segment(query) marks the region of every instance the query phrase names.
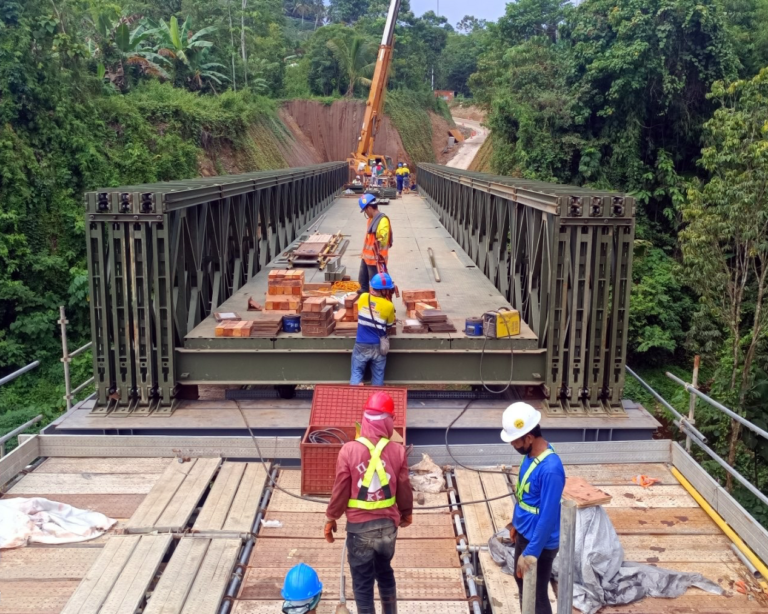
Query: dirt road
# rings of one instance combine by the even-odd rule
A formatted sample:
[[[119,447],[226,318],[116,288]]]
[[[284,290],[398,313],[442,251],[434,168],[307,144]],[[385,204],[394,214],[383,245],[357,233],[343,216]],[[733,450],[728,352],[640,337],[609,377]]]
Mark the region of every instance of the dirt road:
[[[457,153],[447,164],[448,167],[463,169],[467,169],[480,148],[485,141],[488,135],[488,130],[481,126],[480,122],[455,117],[454,119],[457,126],[463,125],[472,129],[477,133],[472,137],[468,138],[460,147]]]

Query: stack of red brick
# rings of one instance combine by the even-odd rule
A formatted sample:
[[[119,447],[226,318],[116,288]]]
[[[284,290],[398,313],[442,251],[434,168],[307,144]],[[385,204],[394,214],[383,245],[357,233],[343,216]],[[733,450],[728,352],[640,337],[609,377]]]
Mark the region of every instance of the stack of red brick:
[[[301,312],[301,327],[303,336],[308,337],[324,337],[328,336],[334,332],[336,325],[334,318],[334,313],[332,305],[327,304],[327,299],[323,297],[310,297],[304,301]]]
[[[440,309],[440,306],[436,298],[435,291],[431,289],[418,289],[416,290],[402,290],[402,299],[406,307],[407,317],[413,319],[417,317],[416,312],[418,303],[422,307],[431,307],[435,309]]]
[[[296,314],[301,312],[304,284],[304,271],[300,270],[273,270],[269,272],[268,281],[268,288],[265,305],[265,310],[270,311],[282,311]]]

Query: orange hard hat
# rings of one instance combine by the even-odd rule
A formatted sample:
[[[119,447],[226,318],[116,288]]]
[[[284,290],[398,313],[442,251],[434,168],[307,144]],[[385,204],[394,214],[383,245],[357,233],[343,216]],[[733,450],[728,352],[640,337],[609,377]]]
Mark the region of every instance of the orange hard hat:
[[[378,391],[371,394],[366,402],[364,409],[366,410],[390,414],[390,415],[394,416],[394,402],[391,396],[384,392]]]

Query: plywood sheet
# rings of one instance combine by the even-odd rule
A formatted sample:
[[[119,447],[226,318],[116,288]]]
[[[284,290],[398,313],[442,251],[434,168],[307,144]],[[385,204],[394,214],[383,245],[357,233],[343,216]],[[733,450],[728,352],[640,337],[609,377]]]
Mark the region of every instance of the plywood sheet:
[[[462,505],[462,512],[465,522],[465,528],[470,545],[485,545],[495,532],[493,523],[486,503]],[[455,472],[457,489],[461,501],[472,501],[483,500],[485,496],[479,474],[473,471],[456,468]]]
[[[248,463],[246,468],[224,524],[221,530],[245,533],[251,531],[258,509],[266,482],[267,472],[261,463]]]
[[[51,474],[34,472],[25,476],[8,491],[12,494],[23,495],[27,496],[34,493],[67,494],[148,494],[157,480],[157,475],[153,474]]]
[[[140,540],[116,581],[100,610],[98,614],[135,614],[142,604],[152,581],[172,540],[172,535],[159,535],[157,536],[143,536]]]
[[[84,577],[92,565],[100,555],[100,548],[69,548],[65,546],[52,546],[48,547],[20,548],[4,550],[0,553],[0,579],[5,580],[74,580],[78,581]]]
[[[686,594],[676,599],[648,598],[633,604],[618,606],[610,606],[600,610],[600,614],[725,614],[764,614],[768,611],[768,607],[743,599],[737,599],[727,596],[706,595],[702,594],[698,595]]]
[[[217,614],[220,605],[233,571],[241,545],[240,539],[212,539],[182,610],[182,614]]]
[[[48,458],[33,472],[38,473],[52,473],[56,474],[69,473],[108,474],[161,474],[174,459],[166,458]]]
[[[320,540],[290,539],[263,539],[257,541],[249,562],[249,566],[261,568],[289,568],[301,562],[314,567],[327,567],[330,561],[340,561],[343,539],[337,539],[332,545]],[[459,568],[459,561],[454,540],[427,539],[397,540],[396,551],[392,564],[394,568]]]
[[[442,601],[461,600],[466,598],[461,569],[396,569],[395,575],[399,600],[437,600]],[[281,569],[264,569],[248,568],[238,599],[278,600],[286,572]],[[316,569],[324,588],[324,594],[336,599],[339,594],[339,568],[333,567]],[[353,599],[353,594],[351,577],[348,568],[345,574],[345,593],[348,599]]]
[[[470,607],[467,601],[398,601],[398,614],[469,614]],[[279,614],[282,606],[282,601],[258,601],[249,600],[245,601],[237,601],[233,609],[233,614]],[[316,611],[319,614],[334,614],[337,603],[333,600],[322,599]],[[351,614],[356,614],[355,601],[347,601],[347,607]],[[381,614],[380,602],[376,601],[375,606],[377,614]]]
[[[689,573],[698,573],[707,579],[718,584],[732,596],[738,598],[741,594],[734,590],[734,584],[737,580],[741,580],[759,592],[759,587],[749,571],[739,560],[725,563],[691,562],[669,562],[654,564],[668,569]],[[687,594],[708,594],[694,587],[688,590]]]
[[[600,488],[612,497],[612,500],[603,507],[663,508],[672,508],[683,507],[688,508],[697,506],[695,501],[681,485],[657,485],[647,488],[636,486],[604,486]]]
[[[496,497],[509,493],[509,498],[500,499],[495,501],[490,501],[488,504],[495,531],[498,532],[511,522],[514,512],[515,500],[511,490],[511,486],[505,475],[499,474],[480,473],[480,477],[486,497],[490,499]]]
[[[713,562],[732,563],[738,560],[730,548],[730,541],[723,535],[658,535],[654,536],[638,535],[623,535],[620,540],[625,551],[625,560],[646,563],[659,563],[663,566],[667,562]]]
[[[708,515],[700,508],[661,508],[657,509],[643,508],[616,508],[612,507],[605,509],[615,529],[620,535],[633,534],[641,534],[654,535],[659,534],[682,535],[720,535],[721,531]]]
[[[210,543],[211,539],[181,538],[168,564],[164,570],[144,610],[144,614],[179,614],[184,606],[196,576]]]
[[[111,494],[107,495],[95,494],[63,494],[41,493],[32,493],[20,495],[8,495],[3,498],[24,497],[42,497],[56,502],[70,505],[77,508],[99,512],[111,518],[120,519],[129,518],[136,510],[147,495],[141,494]]]
[[[646,464],[622,464],[600,465],[565,465],[566,477],[581,477],[596,486],[624,485],[633,486],[632,478],[640,474],[661,480],[656,485],[677,485],[678,481],[673,476],[666,465],[659,463],[650,463]]]
[[[60,581],[46,581],[42,591],[40,581],[17,581],[9,582],[2,580],[0,584],[0,614],[59,614],[79,584],[80,580]]]

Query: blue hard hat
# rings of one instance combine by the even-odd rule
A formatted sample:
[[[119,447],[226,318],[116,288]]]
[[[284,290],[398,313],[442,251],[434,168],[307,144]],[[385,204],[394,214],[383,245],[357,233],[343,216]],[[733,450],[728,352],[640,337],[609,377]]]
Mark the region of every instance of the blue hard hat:
[[[394,284],[392,279],[388,273],[382,273],[374,276],[372,279],[370,284],[373,289],[380,290],[394,290]]]
[[[361,196],[358,203],[362,212],[365,208],[370,205],[375,204],[376,200],[376,196],[374,194],[366,193]]]
[[[315,570],[311,567],[303,563],[302,562],[290,569],[285,578],[284,584],[281,594],[284,600],[293,602],[310,600],[318,595],[322,592],[323,586]]]
[[[402,167],[403,165],[402,163],[398,163],[398,167]]]

